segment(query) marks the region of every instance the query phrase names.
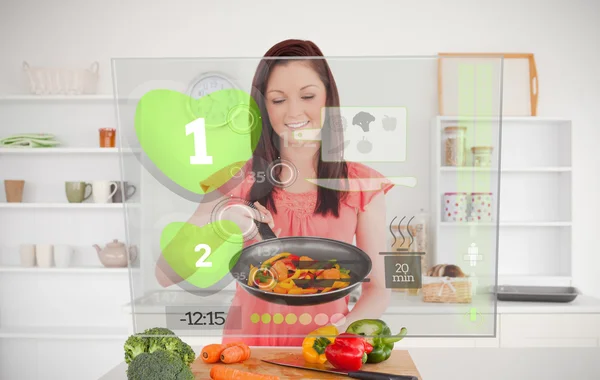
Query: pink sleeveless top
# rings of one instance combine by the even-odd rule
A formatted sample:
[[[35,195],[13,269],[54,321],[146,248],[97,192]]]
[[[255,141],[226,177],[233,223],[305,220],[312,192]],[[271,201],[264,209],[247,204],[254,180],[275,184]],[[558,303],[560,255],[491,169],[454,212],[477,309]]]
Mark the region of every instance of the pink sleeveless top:
[[[241,315],[227,319],[224,329],[223,343],[242,340],[251,346],[300,346],[305,336],[319,327],[336,322],[348,313],[349,296],[329,303],[312,306],[292,306],[273,304],[255,297],[238,285],[232,304]],[[332,216],[325,217],[314,213],[317,197],[317,190],[301,193],[291,193],[279,188],[272,190],[277,212],[273,216],[275,224],[274,230],[281,228],[280,237],[293,236],[314,236],[334,239],[353,244],[359,212],[364,210],[374,196],[382,192],[386,193],[394,186],[378,172],[362,164],[348,162],[348,178],[353,179],[382,178],[384,183],[380,190],[350,191],[345,199],[341,202],[339,220]],[[252,180],[250,176],[228,194],[234,197],[246,198],[252,185]],[[234,319],[242,326],[232,326]],[[249,241],[246,246],[254,243],[256,241]]]

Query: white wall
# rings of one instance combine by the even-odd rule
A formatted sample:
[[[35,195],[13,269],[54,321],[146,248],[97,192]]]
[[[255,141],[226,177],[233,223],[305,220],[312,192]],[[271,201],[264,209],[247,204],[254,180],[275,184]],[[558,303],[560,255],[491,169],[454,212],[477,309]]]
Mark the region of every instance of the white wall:
[[[300,2],[224,0],[210,2],[187,0],[166,1],[114,0],[95,1],[53,0],[42,2],[35,0],[12,1],[0,0],[0,92],[22,92],[21,63],[26,59],[30,64],[87,66],[94,60],[100,61],[102,76],[100,92],[113,92],[109,70],[111,57],[121,57],[260,56],[274,43],[287,38],[300,38],[314,40],[327,56],[374,55],[432,55],[443,51],[535,52],[540,82],[539,115],[571,118],[574,122],[573,188],[574,192],[573,235],[575,258],[573,273],[578,285],[586,292],[600,296],[600,279],[591,268],[597,268],[600,264],[595,237],[600,229],[600,198],[594,195],[600,187],[600,159],[597,155],[600,133],[594,113],[600,100],[600,77],[597,70],[600,59],[600,26],[597,22],[600,6],[598,1],[420,1],[321,1],[307,0]]]

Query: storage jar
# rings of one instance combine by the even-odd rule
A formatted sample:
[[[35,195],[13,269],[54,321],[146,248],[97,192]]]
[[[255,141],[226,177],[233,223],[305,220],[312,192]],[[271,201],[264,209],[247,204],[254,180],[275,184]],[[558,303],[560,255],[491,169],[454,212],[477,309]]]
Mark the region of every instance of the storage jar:
[[[444,193],[444,202],[442,207],[443,215],[443,220],[447,222],[466,222],[467,220],[468,194],[465,192],[457,192],[453,193]]]
[[[444,160],[445,166],[466,166],[466,127],[460,126],[449,126],[444,129],[444,140],[445,158]]]
[[[489,146],[480,146],[478,147],[472,147],[471,150],[473,154],[473,167],[492,167],[492,157],[493,147]]]
[[[469,221],[478,222],[489,222],[493,221],[493,210],[492,206],[493,194],[490,192],[475,192],[471,193],[470,202],[470,214]]]

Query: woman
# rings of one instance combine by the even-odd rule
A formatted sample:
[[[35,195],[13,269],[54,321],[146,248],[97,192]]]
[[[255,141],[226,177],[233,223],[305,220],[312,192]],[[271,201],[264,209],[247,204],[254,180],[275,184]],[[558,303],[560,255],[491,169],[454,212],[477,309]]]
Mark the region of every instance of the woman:
[[[234,188],[222,191],[224,196],[243,198],[253,203],[261,214],[255,212],[255,219],[269,225],[279,237],[290,236],[316,236],[339,240],[351,244],[356,240],[356,245],[368,254],[373,264],[370,281],[362,284],[361,297],[350,313],[348,307],[349,296],[326,304],[307,307],[278,305],[256,298],[238,286],[231,306],[239,306],[241,326],[232,326],[234,319],[229,314],[224,331],[223,342],[242,339],[252,346],[299,346],[306,335],[326,322],[335,324],[341,332],[354,320],[379,317],[387,308],[390,292],[385,286],[384,258],[378,253],[386,250],[385,194],[393,185],[387,181],[380,191],[371,191],[352,188],[347,191],[332,190],[304,180],[308,178],[333,179],[383,178],[381,174],[361,164],[331,160],[323,161],[321,148],[343,146],[343,138],[341,128],[332,128],[327,118],[321,126],[322,107],[339,107],[339,98],[335,81],[325,59],[267,58],[261,61],[254,77],[251,95],[259,106],[263,122],[262,131],[253,135],[258,141],[253,157],[242,171],[244,175]],[[287,40],[274,45],[264,57],[324,57],[321,51],[313,42],[300,40]],[[268,164],[280,159],[292,164],[276,166],[275,177],[281,182],[293,177],[292,169],[297,171],[297,180],[284,187],[274,187],[271,181],[258,181],[256,173],[266,173]],[[234,220],[243,231],[254,226],[253,220],[247,217],[248,213],[235,206],[225,219]],[[202,204],[189,222],[202,225],[209,222],[213,204]],[[308,141],[294,138],[297,134],[310,129],[321,129],[321,141]],[[173,272],[158,263],[157,276],[163,286],[171,285]],[[303,324],[295,318],[281,320],[288,315],[300,316],[305,313],[310,315],[309,324]],[[265,314],[273,317],[264,321],[256,318]],[[247,240],[246,245],[254,243]]]

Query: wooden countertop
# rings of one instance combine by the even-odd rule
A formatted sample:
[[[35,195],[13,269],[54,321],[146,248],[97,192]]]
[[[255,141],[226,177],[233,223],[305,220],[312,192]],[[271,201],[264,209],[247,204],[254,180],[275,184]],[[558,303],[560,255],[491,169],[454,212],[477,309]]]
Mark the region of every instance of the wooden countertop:
[[[301,357],[301,348],[278,348],[252,347],[251,358],[242,363],[228,364],[234,368],[259,374],[266,374],[279,376],[281,380],[288,379],[294,380],[315,379],[349,379],[345,376],[331,375],[326,373],[280,366],[261,361],[261,359],[274,360],[278,359],[285,360],[299,360]],[[416,376],[421,380],[423,380],[407,350],[393,350],[392,355],[389,359],[381,363],[373,364],[364,364],[361,370],[388,373],[400,375],[409,375]],[[210,380],[209,372],[213,364],[205,364],[200,357],[190,366],[195,375],[196,380]]]

